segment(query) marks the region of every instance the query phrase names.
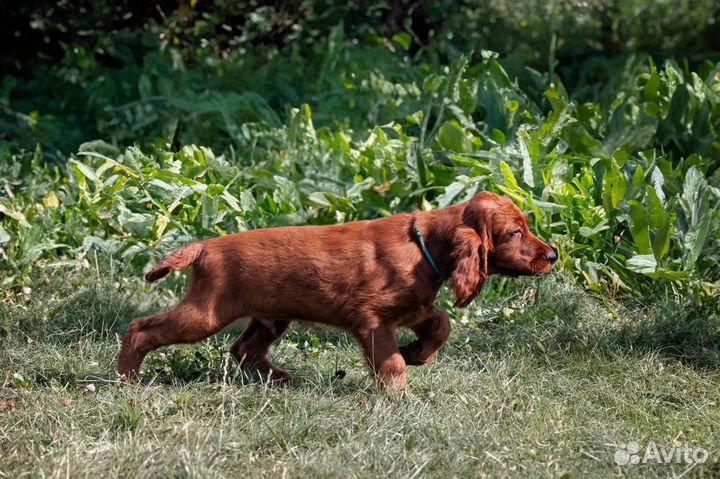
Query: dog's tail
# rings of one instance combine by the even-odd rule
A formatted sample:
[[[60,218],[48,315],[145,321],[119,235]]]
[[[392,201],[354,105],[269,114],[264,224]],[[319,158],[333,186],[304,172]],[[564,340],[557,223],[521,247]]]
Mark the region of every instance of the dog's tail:
[[[180,249],[170,255],[163,260],[151,271],[145,275],[145,280],[151,283],[167,275],[172,271],[179,271],[192,265],[197,261],[204,249],[204,244],[201,242],[196,242]]]

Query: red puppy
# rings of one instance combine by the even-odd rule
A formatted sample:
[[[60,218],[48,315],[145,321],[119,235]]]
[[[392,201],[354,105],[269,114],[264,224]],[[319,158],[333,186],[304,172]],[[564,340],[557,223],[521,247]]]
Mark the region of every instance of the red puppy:
[[[524,215],[508,198],[484,191],[467,202],[435,211],[400,214],[386,218],[328,226],[288,227],[250,231],[193,243],[169,256],[145,277],[151,282],[192,265],[193,271],[189,292],[175,309],[132,321],[123,339],[117,367],[120,375],[135,376],[146,354],[162,346],[201,341],[241,317],[251,317],[248,327],[229,349],[243,367],[288,383],[292,376],[272,364],[267,355],[269,349],[294,320],[323,323],[346,329],[361,345],[371,372],[382,384],[396,390],[406,388],[406,365],[421,365],[431,361],[438,349],[447,341],[451,329],[447,314],[433,304],[441,285],[450,278],[457,306],[465,306],[477,295],[489,274],[537,275],[549,272],[557,258],[556,251],[531,233]],[[395,329],[408,326],[418,338],[400,349],[395,340]]]

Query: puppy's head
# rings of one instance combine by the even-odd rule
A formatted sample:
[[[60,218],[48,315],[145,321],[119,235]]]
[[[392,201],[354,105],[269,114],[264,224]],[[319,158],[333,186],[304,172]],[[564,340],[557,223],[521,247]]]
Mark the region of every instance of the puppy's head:
[[[540,275],[550,272],[557,259],[556,250],[536,237],[529,229],[527,219],[517,206],[506,197],[489,192],[484,192],[477,195],[465,204],[463,212],[463,225],[456,233],[454,250],[455,254],[455,269],[452,275],[456,305],[465,307],[477,294],[490,274],[500,274],[514,277],[524,275]]]

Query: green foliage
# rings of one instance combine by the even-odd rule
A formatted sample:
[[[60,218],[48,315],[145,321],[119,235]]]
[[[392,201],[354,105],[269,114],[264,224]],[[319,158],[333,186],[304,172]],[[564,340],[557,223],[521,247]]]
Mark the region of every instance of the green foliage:
[[[445,207],[486,189],[508,194],[527,212],[536,232],[559,247],[561,265],[587,287],[608,293],[643,292],[661,285],[700,299],[717,293],[720,264],[718,181],[720,166],[720,65],[707,60],[655,62],[659,55],[626,54],[663,29],[676,12],[660,1],[641,9],[632,1],[591,6],[581,2],[552,4],[549,23],[535,13],[521,14],[502,3],[469,2],[451,6],[444,13],[425,5],[400,21],[392,12],[385,23],[371,19],[388,6],[360,13],[355,7],[304,2],[297,8],[218,1],[183,5],[140,25],[131,15],[123,26],[105,19],[117,6],[100,2],[87,19],[70,15],[65,4],[36,16],[31,5],[16,11],[14,19],[36,18],[33,29],[63,41],[61,51],[43,50],[28,81],[6,74],[0,92],[0,285],[22,287],[36,272],[69,265],[86,270],[105,258],[123,266],[123,275],[138,275],[160,256],[190,241],[254,228],[307,223],[324,224],[383,216],[419,208]],[[549,44],[547,73],[537,72],[538,60],[530,54],[502,56],[487,50],[461,55],[475,39],[508,53],[526,28],[533,32],[517,51]],[[570,69],[571,45],[583,41],[603,55]],[[101,15],[109,33],[76,35],[65,28],[85,29],[94,14]],[[640,29],[629,28],[630,12],[657,18]],[[697,15],[715,19],[716,7],[702,2],[685,21]],[[684,39],[664,33],[666,49],[685,49]],[[488,24],[466,25],[481,10],[488,14]],[[699,38],[715,27],[694,29]],[[18,35],[36,35],[20,28]]]
[[[86,261],[92,251],[112,256],[140,270],[162,255],[189,241],[252,228],[305,223],[330,223],[376,217],[417,208],[442,207],[488,189],[507,194],[529,213],[537,234],[560,245],[562,267],[575,273],[588,287],[604,291],[641,290],[650,283],[642,279],[682,281],[712,293],[720,266],[718,190],[708,182],[720,165],[720,145],[715,134],[720,126],[720,66],[707,67],[699,73],[685,73],[672,61],[659,70],[649,60],[642,69],[633,62],[628,68],[632,83],[606,105],[572,102],[559,82],[549,83],[544,95],[552,106],[546,115],[508,76],[493,54],[483,52],[481,62],[471,65],[468,57],[460,57],[448,68],[431,73],[415,86],[426,107],[416,113],[359,134],[346,128],[315,127],[309,105],[291,111],[286,125],[266,120],[244,123],[235,138],[236,147],[219,156],[206,147],[186,146],[174,152],[162,146],[118,148],[101,141],[84,143],[63,168],[42,165],[40,149],[31,154],[5,154],[2,169],[7,197],[0,198],[2,257],[11,274],[3,279],[5,285],[22,283],[32,268],[61,261]]]
[[[236,375],[240,373],[237,362],[226,354],[225,348],[220,349],[217,345],[205,343],[199,347],[176,348],[159,354],[157,358],[153,357],[146,368],[158,375],[162,380],[183,381],[191,381],[200,379],[215,380],[221,380],[223,373],[227,378],[228,374]]]

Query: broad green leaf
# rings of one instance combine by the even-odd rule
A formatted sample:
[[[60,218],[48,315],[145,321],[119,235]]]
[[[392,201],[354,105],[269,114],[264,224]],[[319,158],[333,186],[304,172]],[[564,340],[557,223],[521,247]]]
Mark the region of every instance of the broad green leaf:
[[[201,208],[202,223],[202,227],[207,230],[211,230],[215,224],[218,213],[218,199],[205,194],[202,195],[200,200]]]
[[[118,217],[118,221],[125,231],[131,234],[135,238],[145,238],[154,226],[155,220],[153,216],[149,214],[133,212],[123,207]]]
[[[462,76],[466,68],[469,61],[469,54],[461,54],[451,62],[449,76],[448,74],[447,92],[447,96],[453,103],[457,104],[460,99],[460,84],[462,81]]]
[[[245,190],[240,193],[240,204],[243,211],[252,211],[256,209],[257,205],[255,198],[250,191]]]
[[[679,66],[675,60],[669,59],[664,64],[664,71],[667,79],[672,85],[676,85],[684,81],[684,76],[682,70]]]
[[[710,236],[714,222],[715,212],[718,207],[717,200],[712,204],[710,191],[706,180],[696,167],[692,166],[686,173],[682,193],[680,197],[680,203],[687,222],[687,231],[684,236],[683,247],[684,253],[683,257],[684,269],[689,272],[694,266],[701,254]]]
[[[336,210],[346,212],[354,210],[354,207],[351,201],[346,198],[330,193],[325,192],[325,196],[328,201]]]
[[[240,205],[239,201],[236,197],[226,190],[223,190],[220,196],[224,199],[226,204],[235,212],[242,212],[243,210]]]
[[[362,200],[362,192],[363,192],[371,188],[375,185],[375,181],[373,177],[368,177],[359,182],[355,183],[352,187],[347,190],[346,196],[351,199]]]
[[[653,273],[649,273],[646,275],[654,279],[666,279],[669,281],[679,281],[682,279],[686,279],[688,276],[687,272],[683,271],[678,271],[660,270]]]
[[[605,200],[606,208],[609,212],[617,208],[618,204],[624,199],[626,191],[626,182],[623,174],[613,160],[610,165],[606,170],[603,179],[603,193]]]
[[[425,114],[424,111],[420,110],[412,114],[406,116],[405,118],[407,122],[413,125],[421,125],[423,119]]]
[[[466,115],[472,114],[476,110],[477,96],[479,81],[476,77],[472,79],[462,79],[459,85],[459,99],[458,104]]]
[[[330,203],[327,199],[324,192],[313,192],[306,196],[309,201],[318,206],[325,207],[329,207]]]
[[[76,174],[78,174],[84,179],[88,179],[96,183],[100,181],[95,174],[93,170],[83,163],[76,160],[70,160],[69,162],[75,170]]]
[[[464,130],[460,124],[455,121],[448,121],[443,123],[438,132],[438,141],[442,147],[454,151],[463,153],[469,151],[469,143]]]
[[[655,257],[651,254],[647,255],[638,255],[634,256],[627,260],[627,266],[630,270],[638,273],[645,274],[653,273],[656,271],[657,263]]]
[[[126,258],[131,258],[136,255],[148,249],[147,246],[141,243],[137,243],[132,245],[125,249],[121,255],[121,258],[125,259]]]
[[[651,254],[651,250],[649,234],[649,223],[646,210],[642,204],[634,200],[628,202],[630,209],[630,230],[638,252],[642,255],[647,255]]]
[[[225,191],[225,187],[223,185],[217,184],[209,184],[206,191],[207,195],[208,195],[212,197],[216,197],[220,195]]]
[[[579,234],[585,237],[590,238],[595,236],[601,232],[609,229],[608,223],[604,221],[594,227],[590,228],[591,227],[582,226],[578,229]]]
[[[660,78],[657,73],[653,73],[650,77],[646,83],[643,88],[643,95],[646,100],[654,100],[657,96],[658,90],[660,83]]]
[[[540,145],[536,131],[531,133],[520,134],[516,140],[505,146],[504,150],[509,157],[519,159],[522,163],[522,178],[525,184],[540,195],[543,185],[543,177],[541,169],[539,165]]]
[[[709,193],[707,190],[707,182],[703,174],[694,166],[688,169],[685,175],[682,194],[680,196],[680,203],[689,225],[696,225],[709,208]]]
[[[665,210],[659,197],[653,187],[647,185],[646,190],[648,209],[648,217],[649,223],[653,230],[651,235],[652,249],[656,259],[659,263],[667,253],[669,249],[670,238],[672,233],[672,229],[670,223],[670,216]]]
[[[605,138],[603,142],[602,150],[605,155],[611,155],[615,154],[619,151],[634,151],[645,148],[650,146],[656,135],[657,129],[656,121],[643,124],[624,126],[613,132]]]
[[[464,175],[460,175],[455,182],[446,187],[444,192],[437,200],[438,208],[444,208],[452,203],[452,202],[467,186],[468,177]]]
[[[659,228],[668,222],[667,215],[660,199],[656,194],[655,189],[648,185],[646,188],[647,199],[649,218],[650,225],[654,228]]]
[[[635,194],[641,190],[645,185],[644,175],[644,171],[642,165],[638,164],[632,178],[631,183],[632,190]]]
[[[423,86],[424,90],[430,93],[437,91],[441,87],[445,80],[443,76],[436,74],[427,75],[423,81]]]
[[[516,192],[526,193],[519,185],[509,165],[505,161],[501,161],[500,165],[501,173],[503,177],[504,181],[506,187]]]
[[[488,64],[495,80],[502,86],[508,88],[512,88],[513,86],[512,82],[504,69],[498,61],[494,58],[488,61]]]
[[[665,182],[665,179],[663,174],[659,167],[656,166],[652,171],[651,176],[651,182],[659,199],[663,202],[665,201],[665,197],[663,189],[663,186]]]
[[[156,217],[155,228],[155,232],[157,240],[162,238],[166,228],[170,221],[169,217],[165,215],[160,215]]]
[[[568,208],[568,206],[539,200],[533,199],[532,202],[533,205],[542,211],[547,212],[556,213],[560,211],[564,210]]]
[[[505,145],[507,141],[506,136],[501,130],[497,129],[493,129],[492,131],[491,129],[490,135],[491,139],[500,145]]]
[[[684,248],[685,252],[684,259],[684,268],[687,272],[692,269],[700,256],[708,240],[711,229],[713,223],[714,209],[711,211],[707,211],[699,222],[692,226],[684,238]]]
[[[669,249],[670,239],[673,229],[670,224],[669,217],[665,217],[663,222],[652,234],[652,246],[653,252],[658,262],[660,262],[667,253]]]
[[[650,277],[654,279],[665,279],[671,281],[676,281],[688,278],[687,272],[683,271],[659,270],[651,273],[646,273],[646,276]]]
[[[113,158],[117,157],[120,153],[117,147],[113,145],[102,140],[96,140],[83,143],[78,147],[78,153],[95,153],[99,154],[102,158]]]
[[[412,42],[412,38],[410,34],[404,32],[393,35],[392,40],[400,45],[405,51],[409,50]]]
[[[688,130],[691,125],[690,121],[691,117],[689,110],[691,107],[691,98],[693,94],[688,84],[679,84],[672,96],[666,117],[666,123],[672,128],[679,132]]]

